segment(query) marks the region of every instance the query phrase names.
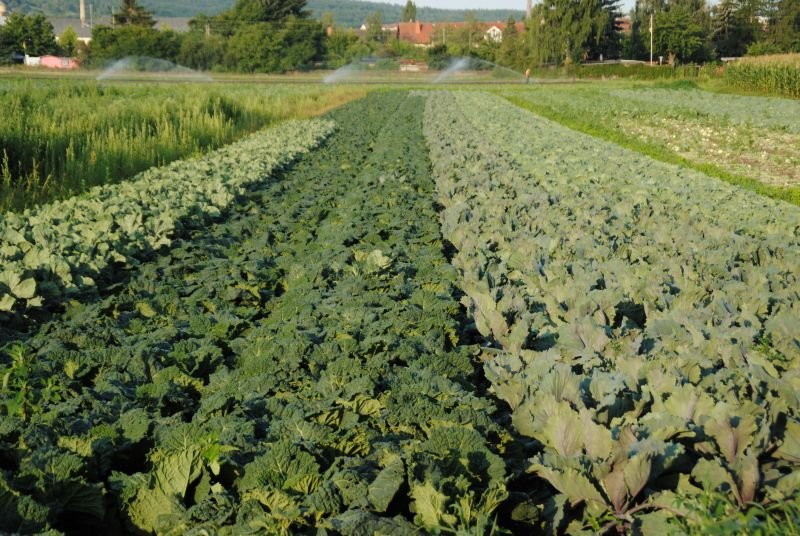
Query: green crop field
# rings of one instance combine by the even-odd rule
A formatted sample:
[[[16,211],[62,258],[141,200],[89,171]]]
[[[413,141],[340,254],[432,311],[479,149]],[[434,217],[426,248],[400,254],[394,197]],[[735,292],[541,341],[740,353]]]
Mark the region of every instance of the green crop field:
[[[786,54],[782,55],[747,58],[730,66],[725,73],[725,81],[732,86],[745,91],[757,91],[777,95],[800,98],[800,54]]]
[[[799,101],[707,93],[686,84],[479,85],[353,86],[237,82],[203,85],[0,79],[0,101],[15,113],[0,118],[0,142],[8,155],[0,218],[0,533],[81,535],[430,534],[800,534],[800,207],[796,206]],[[33,160],[48,164],[47,181],[31,178]],[[114,158],[132,164],[122,172],[108,167]],[[75,147],[74,159],[62,158],[64,144]]]
[[[646,84],[635,85],[618,83],[559,86],[542,86],[526,91],[506,91],[501,94],[520,106],[584,132],[602,137],[668,162],[690,167],[768,196],[800,204],[800,108],[796,100],[712,93],[698,89],[692,82],[680,82],[661,86]]]
[[[0,211],[19,210],[58,199],[66,199],[96,186],[110,184],[124,180],[154,165],[161,165],[185,157],[198,155],[236,140],[247,134],[286,119],[309,117],[362,95],[363,91],[340,87],[269,85],[188,84],[180,85],[144,83],[108,84],[85,80],[21,79],[0,79]]]

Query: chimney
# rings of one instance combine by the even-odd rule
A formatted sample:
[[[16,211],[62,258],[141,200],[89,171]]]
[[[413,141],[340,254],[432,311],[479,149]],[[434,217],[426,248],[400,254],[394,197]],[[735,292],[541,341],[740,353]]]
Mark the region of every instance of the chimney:
[[[86,19],[85,0],[80,0],[79,14],[80,16],[80,23],[81,27],[86,27]]]
[[[530,19],[532,15],[532,0],[527,0],[527,8],[526,12],[527,16],[527,19]]]

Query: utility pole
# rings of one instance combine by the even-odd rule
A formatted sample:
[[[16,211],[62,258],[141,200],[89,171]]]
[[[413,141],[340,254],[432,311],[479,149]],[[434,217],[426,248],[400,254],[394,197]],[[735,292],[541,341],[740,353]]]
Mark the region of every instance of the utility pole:
[[[653,19],[653,14],[651,11],[650,18],[649,30],[650,36],[650,64],[652,67],[653,63],[653,36],[654,32]]]

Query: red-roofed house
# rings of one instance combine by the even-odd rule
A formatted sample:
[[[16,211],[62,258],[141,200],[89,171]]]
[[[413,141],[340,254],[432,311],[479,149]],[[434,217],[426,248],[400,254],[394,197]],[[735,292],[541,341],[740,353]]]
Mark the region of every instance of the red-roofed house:
[[[620,33],[628,35],[632,33],[632,23],[631,18],[626,16],[627,17],[619,17],[615,19],[617,29]]]
[[[429,46],[433,44],[435,25],[430,23],[424,23],[418,21],[414,22],[402,22],[397,24],[397,39],[408,42],[421,46]]]
[[[383,25],[381,30],[402,41],[408,42],[421,47],[433,46],[434,42],[446,42],[448,32],[468,27],[469,23],[465,22],[452,22],[426,23],[418,22],[403,22]],[[476,22],[476,27],[484,33],[484,39],[498,43],[502,42],[503,33],[507,26],[507,22]],[[515,26],[520,33],[525,31],[525,22],[518,22]]]

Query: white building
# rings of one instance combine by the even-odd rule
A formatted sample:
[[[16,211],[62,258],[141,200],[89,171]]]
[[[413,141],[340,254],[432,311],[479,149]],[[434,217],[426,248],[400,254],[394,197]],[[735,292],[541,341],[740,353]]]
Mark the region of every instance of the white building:
[[[507,22],[502,22],[498,21],[493,23],[486,23],[484,35],[485,40],[497,43],[502,43],[503,39],[503,35],[508,26]],[[525,23],[521,21],[515,23],[516,32],[520,34],[526,32]]]
[[[490,41],[498,43],[502,42],[503,35],[503,31],[496,25],[492,25],[485,33],[485,38]]]
[[[6,8],[5,4],[1,1],[0,2],[0,26],[4,25],[6,21],[5,12],[6,14]]]

